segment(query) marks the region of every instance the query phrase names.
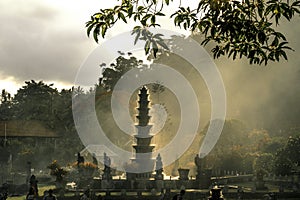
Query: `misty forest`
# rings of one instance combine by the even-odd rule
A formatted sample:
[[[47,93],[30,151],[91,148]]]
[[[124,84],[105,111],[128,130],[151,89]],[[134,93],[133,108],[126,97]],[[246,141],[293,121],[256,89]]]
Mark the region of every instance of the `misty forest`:
[[[286,20],[277,28],[289,38],[288,48],[283,37],[276,31],[272,37],[283,40],[282,46],[277,40],[274,51],[268,49],[270,56],[263,55],[259,47],[252,52],[243,52],[242,48],[236,48],[222,37],[217,38],[219,33],[228,34],[222,30],[209,31],[192,34],[188,37],[174,35],[159,46],[168,45],[168,48],[154,48],[155,41],[150,39],[153,43],[145,46],[147,60],[134,52],[118,51],[118,55],[112,63],[99,62],[98,81],[93,87],[87,88],[77,85],[70,88],[59,89],[45,80],[26,80],[14,95],[9,93],[9,88],[1,88],[0,101],[0,181],[1,185],[0,200],[8,198],[14,200],[27,199],[32,189],[36,199],[52,196],[52,192],[60,199],[171,199],[174,195],[181,199],[223,199],[223,194],[225,199],[300,199],[300,193],[300,68],[300,43],[299,36],[300,32],[299,19],[292,19],[295,13],[300,13],[294,10],[290,16],[285,13]],[[173,68],[188,80],[196,94],[200,112],[199,126],[195,137],[186,151],[177,157],[173,163],[164,166],[164,157],[149,158],[153,165],[151,172],[135,173],[118,170],[112,154],[105,148],[99,150],[97,155],[84,144],[78,133],[78,125],[74,116],[80,116],[90,132],[95,132],[96,128],[91,125],[89,116],[93,112],[86,107],[86,102],[94,101],[97,120],[111,143],[129,152],[152,153],[152,148],[159,149],[166,146],[175,137],[182,118],[179,101],[174,93],[161,82],[157,81],[149,84],[143,85],[132,94],[128,106],[121,97],[117,102],[120,109],[128,107],[132,121],[145,127],[151,124],[160,124],[163,128],[149,140],[139,137],[140,131],[135,135],[125,134],[116,123],[112,111],[112,97],[114,88],[123,75],[132,69],[151,70],[154,64],[161,64]],[[181,48],[181,44],[188,43],[191,38],[200,44],[206,41],[205,48],[213,60],[221,74],[226,92],[226,117],[220,138],[212,150],[204,157],[198,157],[199,151],[210,125],[219,123],[219,119],[211,119],[212,110],[211,95],[204,79],[188,61],[169,50]],[[98,41],[98,37],[104,29],[103,38],[110,24],[104,24],[100,19],[109,16],[111,10],[102,10],[97,19],[93,18],[87,24],[88,34],[94,33],[93,38]],[[126,11],[118,16],[118,20],[126,22],[127,17],[133,16],[127,4]],[[157,24],[150,14],[145,21],[138,19],[145,27]],[[132,153],[133,169],[139,169],[138,156]],[[179,17],[175,25],[181,26],[188,19]],[[166,113],[156,111],[153,105],[161,105]],[[247,38],[251,27],[243,27],[248,29],[242,33]],[[175,16],[180,16],[187,12],[181,9]],[[228,42],[228,51],[224,50],[223,42]],[[259,46],[265,46],[265,40],[261,39]],[[188,120],[194,120],[191,116],[183,116]],[[275,19],[269,18],[277,25],[276,12]],[[220,14],[217,10],[212,9],[214,14]],[[162,116],[167,118],[162,125]],[[217,36],[209,37],[207,32]],[[286,47],[287,52],[283,52],[282,47]],[[140,33],[136,31],[138,41]],[[272,55],[277,50],[280,54]]]
[[[213,150],[204,159],[204,167],[210,169],[213,177],[242,174],[261,175],[265,177],[290,177],[298,167],[300,146],[300,128],[299,124],[300,110],[299,69],[289,63],[288,67],[282,68],[279,63],[274,66],[261,68],[247,65],[243,60],[233,63],[222,59],[216,61],[223,76],[227,94],[227,116],[221,136]],[[87,101],[93,97],[90,92],[95,91],[95,104],[99,122],[112,142],[131,152],[132,145],[131,138],[120,130],[115,123],[111,111],[111,98],[113,87],[123,74],[133,68],[143,65],[143,61],[138,59],[130,52],[126,53],[120,52],[119,56],[113,63],[107,64],[103,63],[98,66],[104,69],[101,76],[99,72],[99,83],[88,91],[80,87],[67,88],[58,91],[53,84],[46,84],[41,80],[26,81],[13,97],[3,88],[1,95],[0,113],[1,125],[1,164],[5,170],[1,170],[1,177],[10,179],[11,173],[16,177],[21,176],[27,171],[29,161],[34,172],[40,176],[49,174],[50,169],[52,177],[59,178],[58,174],[51,171],[53,165],[62,170],[60,178],[66,181],[73,181],[77,159],[76,154],[84,148],[76,131],[72,115],[72,99],[79,111],[84,112],[90,112],[80,105],[81,100]],[[187,151],[172,164],[164,167],[164,173],[173,176],[178,176],[177,168],[190,168],[190,177],[196,177],[197,171],[194,161],[194,157],[198,152],[209,123],[215,123],[210,120],[210,98],[205,84],[200,76],[192,71],[187,62],[175,55],[169,54],[162,54],[154,61],[173,67],[189,79],[198,95],[201,115],[199,130],[192,144]],[[167,112],[167,119],[162,130],[154,136],[153,140],[157,148],[163,147],[174,137],[180,120],[180,114],[179,105],[175,95],[161,83],[148,84],[151,104],[162,104]],[[138,90],[132,96],[129,106],[133,120],[137,114],[136,108]],[[91,156],[86,158],[86,170],[96,168]],[[122,172],[114,172],[116,176]],[[184,38],[176,39],[184,41]]]

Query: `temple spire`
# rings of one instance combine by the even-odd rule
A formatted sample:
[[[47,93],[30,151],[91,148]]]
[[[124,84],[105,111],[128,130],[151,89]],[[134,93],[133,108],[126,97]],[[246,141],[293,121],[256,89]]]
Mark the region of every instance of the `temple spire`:
[[[150,118],[149,113],[149,102],[148,97],[149,95],[147,91],[148,91],[145,86],[140,90],[139,97],[139,102],[138,100],[139,107],[137,108],[138,110],[138,115],[136,116],[138,120],[138,125],[141,126],[147,126],[149,122]]]
[[[130,176],[136,178],[149,179],[154,169],[155,159],[152,158],[152,153],[155,146],[151,142],[153,135],[150,134],[150,130],[152,127],[152,125],[149,125],[150,116],[149,115],[149,109],[150,111],[149,105],[150,101],[148,99],[149,96],[147,88],[145,86],[140,89],[138,100],[138,108],[137,106],[138,113],[136,117],[138,119],[138,123],[135,125],[137,130],[137,134],[135,135],[136,143],[132,145],[136,152],[135,157],[131,159],[133,163],[137,164],[138,167],[136,169],[137,172],[144,171],[144,173],[140,173],[132,174],[126,173]]]

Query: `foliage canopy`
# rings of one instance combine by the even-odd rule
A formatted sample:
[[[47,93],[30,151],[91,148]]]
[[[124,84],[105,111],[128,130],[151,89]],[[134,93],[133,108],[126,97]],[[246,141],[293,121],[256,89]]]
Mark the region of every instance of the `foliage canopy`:
[[[245,57],[249,60],[250,64],[266,64],[270,61],[278,61],[283,58],[287,60],[286,50],[292,50],[284,34],[276,29],[282,19],[291,20],[295,15],[300,13],[300,1],[296,0],[199,0],[198,8],[185,7],[181,6],[181,0],[178,6],[178,10],[171,14],[169,18],[173,18],[175,26],[196,33],[202,34],[204,38],[201,44],[205,45],[212,42],[214,46],[211,50],[215,59],[221,56],[227,56],[233,59]],[[176,1],[172,0],[122,0],[119,5],[108,9],[102,9],[91,16],[91,20],[86,23],[88,37],[92,33],[95,41],[98,42],[98,36],[100,35],[104,38],[108,29],[112,28],[118,21],[122,21],[126,23],[131,19],[140,24],[133,29],[132,34],[135,34],[135,43],[139,40],[144,40],[145,44],[144,48],[146,55],[152,53],[156,57],[158,50],[169,50],[168,46],[164,42],[162,34],[154,34],[148,29],[151,27],[160,27],[157,19],[165,16],[163,9]]]

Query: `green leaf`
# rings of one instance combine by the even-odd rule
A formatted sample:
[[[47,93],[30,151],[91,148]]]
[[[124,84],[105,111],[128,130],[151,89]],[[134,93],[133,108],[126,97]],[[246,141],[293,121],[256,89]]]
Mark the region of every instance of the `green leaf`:
[[[289,60],[288,59],[287,55],[285,51],[280,51],[282,56],[283,56],[285,60]]]
[[[271,45],[272,46],[277,46],[279,42],[278,37],[275,37]]]
[[[151,14],[147,14],[142,18],[141,22],[143,26],[146,26],[147,24],[147,20],[153,15]],[[152,20],[152,19],[151,18],[151,20]]]
[[[165,14],[160,12],[156,13],[155,15],[161,16],[165,16]]]
[[[136,37],[135,36],[134,46],[136,44],[140,36],[140,33],[142,32],[138,31]]]
[[[104,25],[103,24],[101,34],[104,39],[105,34],[107,30],[107,27],[108,26]]]
[[[284,41],[285,42],[281,42],[278,46],[280,48],[284,46],[286,44],[288,44],[288,42]]]
[[[154,40],[152,43],[152,48],[155,59],[157,54],[158,50],[158,47],[156,42]]]
[[[94,26],[92,25],[90,25],[87,29],[87,35],[89,38],[90,34],[90,33]]]
[[[150,48],[150,44],[152,43],[148,40],[147,40],[144,47],[145,53],[147,55],[148,55]]]
[[[162,47],[167,50],[170,50],[166,44],[165,45],[164,41],[157,41],[158,44]]]
[[[264,32],[259,32],[257,36],[258,36],[258,39],[261,44],[263,44],[265,42],[266,38],[266,36]]]
[[[237,59],[236,58],[237,52],[235,49],[233,56],[233,60]]]
[[[279,60],[279,58],[280,54],[277,50],[275,53],[275,57],[278,62]]]
[[[165,35],[159,33],[157,34],[156,34],[152,37],[156,38],[161,39],[162,35],[163,36]]]
[[[151,20],[151,24],[155,24],[156,19],[154,14],[153,16],[152,14]]]
[[[96,27],[93,32],[93,37],[96,42],[97,44],[98,42],[98,36],[100,28],[99,29]]]
[[[118,15],[118,17],[122,19],[126,24],[127,22],[123,13],[121,12],[119,12]]]
[[[216,29],[214,25],[212,28],[211,26],[211,35],[214,39],[216,33]]]
[[[139,11],[137,12],[140,12],[144,10],[146,8],[142,6],[139,6],[137,10]]]
[[[286,38],[282,33],[278,32],[273,33],[279,38],[284,39],[282,40],[286,41]]]
[[[128,16],[130,19],[133,13],[133,7],[131,4],[128,8],[127,12],[128,14]]]
[[[205,45],[204,46],[208,44],[209,41],[210,43],[211,39],[212,38],[208,37],[204,39],[201,43],[201,45]]]

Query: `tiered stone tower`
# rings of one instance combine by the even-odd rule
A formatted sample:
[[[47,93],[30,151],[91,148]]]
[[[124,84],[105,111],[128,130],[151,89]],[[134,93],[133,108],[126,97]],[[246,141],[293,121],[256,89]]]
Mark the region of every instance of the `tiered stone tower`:
[[[128,175],[132,177],[129,178],[142,179],[147,179],[151,178],[152,172],[154,171],[154,167],[155,159],[152,158],[152,152],[155,146],[151,142],[153,135],[150,134],[150,130],[153,126],[148,124],[150,119],[149,112],[149,104],[148,95],[149,97],[148,91],[146,87],[142,87],[140,90],[138,102],[138,114],[136,117],[138,120],[138,124],[135,126],[137,130],[137,134],[134,136],[136,140],[136,144],[132,145],[136,153],[134,158],[132,159],[132,163],[135,167],[137,173]],[[142,171],[144,173],[138,173]]]

